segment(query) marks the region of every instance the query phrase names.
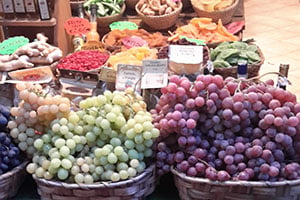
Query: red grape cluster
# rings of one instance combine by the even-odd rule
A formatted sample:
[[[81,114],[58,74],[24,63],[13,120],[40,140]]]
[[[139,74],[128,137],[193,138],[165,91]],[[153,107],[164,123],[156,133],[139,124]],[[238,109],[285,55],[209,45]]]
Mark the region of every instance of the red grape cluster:
[[[287,179],[292,180],[300,177],[300,166],[295,162],[299,159],[300,147],[300,104],[296,103],[296,97],[290,92],[279,88],[275,88],[272,80],[257,83],[230,78],[224,79],[218,75],[199,75],[194,82],[190,82],[186,77],[171,76],[168,86],[161,90],[162,94],[157,105],[151,112],[154,119],[154,124],[161,132],[156,148],[157,169],[159,175],[167,173],[172,165],[179,171],[194,177],[204,177],[214,180],[224,181],[229,180],[252,180],[275,181]]]

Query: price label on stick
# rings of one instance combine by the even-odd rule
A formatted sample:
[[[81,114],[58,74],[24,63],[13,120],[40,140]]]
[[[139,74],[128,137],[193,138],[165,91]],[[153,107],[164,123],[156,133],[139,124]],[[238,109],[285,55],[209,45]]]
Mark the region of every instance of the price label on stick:
[[[115,82],[116,80],[116,71],[111,68],[106,67],[102,67],[100,71],[99,77],[99,81],[100,80],[107,82]]]
[[[83,18],[76,17],[72,17],[65,22],[64,27],[68,34],[71,35],[83,35],[90,31],[91,27],[91,26],[88,20]]]
[[[122,30],[126,29],[133,30],[138,29],[138,28],[137,24],[133,23],[134,22],[124,21],[117,21],[119,22],[114,22],[109,25],[109,26],[111,30],[117,29]]]
[[[189,64],[199,64],[203,62],[203,46],[182,45],[170,45],[169,48],[169,59],[174,62],[178,63]]]
[[[21,36],[15,36],[17,37],[12,37],[6,40],[5,40],[1,43],[0,44],[0,54],[3,55],[8,55],[13,53],[19,48],[29,43],[29,39],[25,37]]]
[[[132,37],[128,37],[124,38],[121,40],[124,46],[129,49],[129,48],[136,47],[148,46],[148,45],[147,41],[142,39],[141,37],[135,36],[130,36]]]
[[[168,82],[168,63],[167,59],[162,59],[152,60],[148,59],[150,60],[143,60],[143,73],[141,84],[141,88],[144,89],[157,88],[161,88],[166,86]]]
[[[140,93],[140,86],[142,70],[142,67],[140,66],[130,65],[120,64],[117,66],[116,83],[116,89],[120,91],[124,91],[127,88],[133,88],[136,92]]]

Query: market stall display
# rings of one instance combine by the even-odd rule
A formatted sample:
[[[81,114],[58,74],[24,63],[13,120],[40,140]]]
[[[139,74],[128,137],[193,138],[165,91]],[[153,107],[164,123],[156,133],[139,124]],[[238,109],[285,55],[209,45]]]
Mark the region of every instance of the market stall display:
[[[0,133],[0,175],[0,187],[9,188],[17,180],[7,178],[18,170],[24,175],[24,167],[37,184],[38,193],[42,199],[143,199],[153,192],[160,177],[167,173],[172,174],[181,199],[264,198],[271,197],[275,191],[278,198],[298,198],[299,174],[299,135],[300,106],[294,94],[274,86],[274,81],[261,82],[256,76],[265,59],[258,45],[241,41],[241,35],[235,36],[245,23],[241,22],[226,26],[222,25],[232,21],[232,16],[240,0],[190,1],[196,13],[182,13],[183,4],[188,5],[189,1],[155,0],[126,1],[120,0],[86,0],[83,5],[89,18],[91,9],[98,12],[91,16],[90,23],[82,17],[70,20],[66,33],[80,40],[74,52],[63,52],[58,48],[47,43],[47,38],[38,33],[37,40],[23,46],[8,55],[0,55],[3,66],[0,71],[10,71],[7,83],[20,82],[16,87],[14,105],[9,111],[0,104],[0,127],[4,132],[8,127],[9,133]],[[37,77],[33,74],[20,78],[24,71],[12,71],[21,68],[33,68],[41,65],[58,69],[51,79],[59,90],[53,91],[49,86],[33,83]],[[249,79],[237,78],[237,66],[240,60],[246,61]],[[134,16],[128,16],[125,9],[131,3],[136,6]],[[106,35],[97,33],[96,25],[111,29]],[[31,163],[22,163],[25,159],[18,156],[24,153]],[[0,190],[0,198],[7,198],[8,192]],[[129,23],[110,23],[121,19],[133,22]],[[283,75],[277,73],[283,80],[288,81]],[[67,89],[75,93],[66,93]]]

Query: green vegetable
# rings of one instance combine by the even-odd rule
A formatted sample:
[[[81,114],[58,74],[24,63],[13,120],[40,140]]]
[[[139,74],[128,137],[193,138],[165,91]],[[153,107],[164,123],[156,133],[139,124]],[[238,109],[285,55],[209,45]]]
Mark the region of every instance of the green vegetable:
[[[238,55],[240,51],[236,49],[224,49],[217,57],[217,59],[220,59],[224,60],[229,57],[234,55]]]
[[[109,16],[113,15],[118,14],[121,12],[121,7],[123,6],[124,2],[124,0],[88,0],[83,4],[85,9],[89,14],[90,6],[93,4],[97,4],[98,8],[97,15],[99,17]]]
[[[234,49],[244,50],[247,49],[248,46],[249,45],[243,42],[235,41],[236,42],[232,42],[231,47]]]
[[[216,60],[213,62],[214,68],[227,68],[232,66],[227,62],[223,60]]]
[[[248,58],[253,61],[260,61],[260,58],[258,54],[254,52],[250,51],[247,51],[246,53]]]
[[[247,52],[248,51],[258,52],[258,50],[257,46],[253,45],[249,45],[247,48]]]
[[[211,49],[210,52],[210,57],[214,64],[214,67],[225,67],[236,66],[238,62],[239,59],[243,59],[247,60],[248,64],[252,64],[257,63],[261,61],[260,55],[258,53],[258,47],[255,45],[249,45],[245,42],[242,42],[237,41],[233,42],[224,42],[219,44],[215,49]]]

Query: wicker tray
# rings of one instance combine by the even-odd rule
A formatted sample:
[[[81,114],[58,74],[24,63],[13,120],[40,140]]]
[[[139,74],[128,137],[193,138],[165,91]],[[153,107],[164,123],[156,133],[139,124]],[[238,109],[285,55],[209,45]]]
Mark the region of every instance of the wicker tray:
[[[21,186],[25,179],[27,174],[25,169],[27,164],[28,164],[28,161],[24,161],[22,164],[16,167],[12,170],[4,174],[0,175],[0,199],[3,200],[8,199],[16,195],[20,187]]]
[[[300,199],[300,180],[287,181],[273,182],[259,182],[255,181],[251,182],[247,181],[229,181],[223,182],[213,181],[203,178],[199,178],[189,177],[182,173],[177,172],[173,167],[171,170],[174,176],[175,184],[179,192],[180,198],[184,200],[266,200],[271,198],[273,200],[293,200]]]
[[[258,46],[258,52],[260,56],[261,60],[259,63],[253,64],[248,64],[248,78],[251,78],[259,75],[259,72],[260,68],[264,62],[265,59],[263,54],[260,48]],[[224,79],[227,77],[232,77],[237,78],[237,66],[232,66],[234,67],[222,68],[214,68],[214,73],[217,74],[221,75]]]
[[[49,181],[44,179],[38,178],[33,175],[33,177],[37,184],[38,188],[38,193],[41,197],[42,200],[107,200],[136,200],[143,199],[154,191],[155,187],[155,166],[156,165],[152,164],[141,174],[131,179],[114,183],[110,182],[101,182],[97,184],[71,184],[55,181]]]
[[[218,22],[219,19],[221,19],[223,24],[227,24],[231,22],[232,20],[232,18],[238,6],[239,2],[239,0],[235,0],[233,4],[232,5],[228,7],[223,10],[210,12],[203,10],[202,10],[196,6],[196,4],[191,0],[192,5],[194,10],[197,14],[199,17],[203,17],[212,18],[213,20],[213,22]],[[195,1],[199,1],[198,0],[194,0]]]

